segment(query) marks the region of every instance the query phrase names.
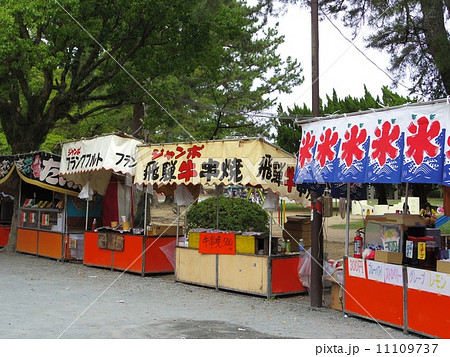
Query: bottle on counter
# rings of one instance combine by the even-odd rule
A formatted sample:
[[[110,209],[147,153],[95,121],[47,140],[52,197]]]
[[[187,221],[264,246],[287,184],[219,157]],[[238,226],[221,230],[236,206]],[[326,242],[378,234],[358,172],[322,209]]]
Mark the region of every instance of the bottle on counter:
[[[286,250],[286,246],[284,238],[282,238],[281,243],[281,254],[284,254]]]
[[[95,231],[97,227],[97,221],[95,217],[92,222],[92,231]]]
[[[285,250],[286,253],[290,253],[291,251],[291,243],[289,239],[287,239]]]
[[[299,252],[303,252],[305,251],[304,246],[304,241],[305,240],[301,239],[299,241]]]

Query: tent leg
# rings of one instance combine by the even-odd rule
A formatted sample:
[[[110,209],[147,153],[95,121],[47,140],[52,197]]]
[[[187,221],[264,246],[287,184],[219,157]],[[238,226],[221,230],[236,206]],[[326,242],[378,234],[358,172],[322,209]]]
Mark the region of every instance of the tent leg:
[[[90,200],[86,199],[86,212],[85,227],[85,231],[88,231],[88,225],[89,209],[89,201]]]
[[[345,256],[349,257],[349,237],[350,217],[350,183],[347,183],[347,196],[346,201],[347,199],[346,216],[346,231],[345,250]]]

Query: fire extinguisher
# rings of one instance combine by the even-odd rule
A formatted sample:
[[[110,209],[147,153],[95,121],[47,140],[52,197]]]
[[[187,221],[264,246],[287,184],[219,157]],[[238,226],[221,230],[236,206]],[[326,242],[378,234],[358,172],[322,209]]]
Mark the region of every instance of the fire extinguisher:
[[[356,234],[354,238],[354,258],[362,258],[362,250],[363,242],[362,233],[363,233],[361,228],[360,228],[356,230]]]

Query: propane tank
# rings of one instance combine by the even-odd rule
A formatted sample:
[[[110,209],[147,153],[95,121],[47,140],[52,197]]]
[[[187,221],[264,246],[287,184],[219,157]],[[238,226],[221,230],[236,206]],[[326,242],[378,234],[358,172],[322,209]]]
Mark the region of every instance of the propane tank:
[[[362,258],[362,252],[363,240],[361,234],[361,229],[358,229],[354,238],[354,258]]]

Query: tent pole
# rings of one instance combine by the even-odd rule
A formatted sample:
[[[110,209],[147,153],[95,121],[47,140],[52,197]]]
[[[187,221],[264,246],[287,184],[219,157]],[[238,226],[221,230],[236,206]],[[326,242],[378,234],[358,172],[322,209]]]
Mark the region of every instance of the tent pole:
[[[176,238],[176,246],[178,246],[179,242],[179,225],[180,211],[180,207],[177,203],[177,221]]]
[[[272,237],[273,221],[272,223],[273,217],[273,211],[270,211],[270,217],[269,234],[269,244],[268,251],[269,257],[271,256],[272,252]]]
[[[220,186],[218,183],[216,186],[216,194],[217,198],[216,207],[216,229],[219,229],[219,206],[220,190]]]
[[[147,204],[148,198],[147,187],[146,187],[144,195],[144,221],[143,223],[144,235],[147,235]]]
[[[90,200],[86,199],[86,214],[85,227],[85,231],[89,230],[88,229],[88,225],[89,209],[89,201]]]
[[[409,186],[409,182],[406,182],[405,195],[405,201],[404,205],[403,214],[406,214],[408,211],[408,196]]]
[[[347,196],[346,201],[347,199],[346,214],[346,231],[345,250],[345,256],[349,257],[349,237],[350,217],[350,183],[347,183]]]

